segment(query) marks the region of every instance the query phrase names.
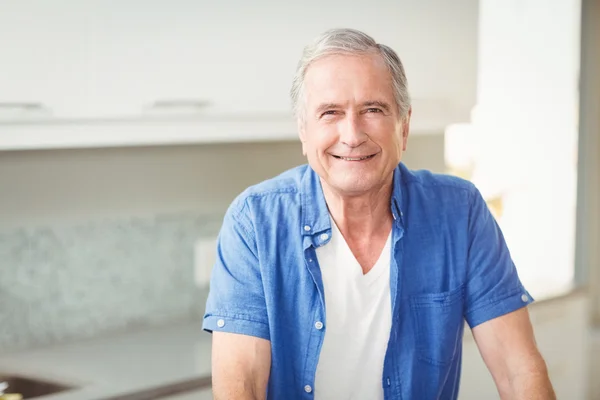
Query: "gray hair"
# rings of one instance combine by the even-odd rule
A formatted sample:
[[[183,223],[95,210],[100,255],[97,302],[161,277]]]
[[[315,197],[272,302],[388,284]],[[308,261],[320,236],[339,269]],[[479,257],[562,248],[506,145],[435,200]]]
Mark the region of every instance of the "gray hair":
[[[360,31],[352,29],[331,29],[318,36],[312,43],[305,47],[294,77],[290,93],[294,115],[301,121],[304,117],[304,81],[307,69],[316,60],[329,55],[342,54],[354,54],[359,55],[372,53],[380,55],[391,73],[394,93],[397,108],[401,118],[406,117],[411,105],[411,101],[403,64],[395,51],[388,46],[378,43],[370,36]]]

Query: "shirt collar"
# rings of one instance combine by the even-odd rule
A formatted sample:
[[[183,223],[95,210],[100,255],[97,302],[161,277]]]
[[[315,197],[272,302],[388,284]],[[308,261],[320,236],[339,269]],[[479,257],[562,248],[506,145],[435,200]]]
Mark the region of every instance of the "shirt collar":
[[[331,229],[331,225],[329,213],[318,174],[308,165],[301,182],[302,214],[302,223],[300,228],[303,235],[312,235],[327,230]]]
[[[394,170],[393,177],[393,182],[392,195],[390,201],[390,205],[392,214],[396,224],[399,228],[404,226],[404,214],[403,210],[404,206],[403,201],[403,175],[408,172],[405,166],[400,162]]]
[[[331,229],[331,222],[320,179],[318,174],[308,165],[301,180],[302,215],[300,228],[302,235],[313,235]],[[401,163],[394,169],[393,176],[393,184],[392,195],[390,201],[390,206],[393,217],[397,226],[403,227],[404,214],[402,210],[402,171],[405,167]]]

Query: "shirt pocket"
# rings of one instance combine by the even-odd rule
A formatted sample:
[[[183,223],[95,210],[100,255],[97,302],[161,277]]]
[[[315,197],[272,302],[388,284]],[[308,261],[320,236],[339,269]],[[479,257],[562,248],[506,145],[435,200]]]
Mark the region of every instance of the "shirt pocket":
[[[462,286],[456,289],[445,292],[414,295],[409,298],[411,310],[415,328],[416,340],[416,351],[419,359],[428,363],[439,366],[446,366],[451,363],[459,348],[464,326],[463,305],[464,290]]]

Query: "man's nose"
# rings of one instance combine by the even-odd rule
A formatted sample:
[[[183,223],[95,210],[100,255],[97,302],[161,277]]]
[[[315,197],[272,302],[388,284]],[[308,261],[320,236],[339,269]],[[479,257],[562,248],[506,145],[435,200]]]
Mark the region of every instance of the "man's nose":
[[[350,147],[358,147],[363,143],[367,141],[368,137],[364,131],[361,125],[359,116],[354,113],[347,113],[345,118],[341,121],[340,132],[340,142]]]

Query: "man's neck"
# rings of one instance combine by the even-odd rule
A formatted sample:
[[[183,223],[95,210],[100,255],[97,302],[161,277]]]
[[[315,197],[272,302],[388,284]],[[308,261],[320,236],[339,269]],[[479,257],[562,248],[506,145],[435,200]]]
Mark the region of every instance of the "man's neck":
[[[323,182],[322,185],[325,198],[330,214],[343,235],[348,239],[361,241],[367,238],[389,233],[393,218],[390,209],[390,200],[392,193],[392,180],[390,182],[370,192],[360,196],[346,196],[336,191]]]

